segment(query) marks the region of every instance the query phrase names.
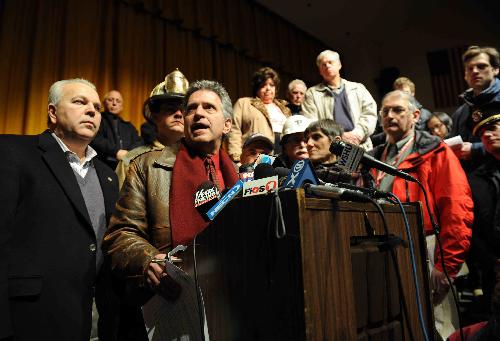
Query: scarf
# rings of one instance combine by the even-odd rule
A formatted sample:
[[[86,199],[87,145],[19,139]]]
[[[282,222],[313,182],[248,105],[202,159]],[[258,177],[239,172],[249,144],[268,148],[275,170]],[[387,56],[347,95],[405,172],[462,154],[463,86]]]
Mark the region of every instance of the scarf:
[[[197,234],[205,229],[210,223],[198,212],[194,206],[194,196],[199,185],[205,181],[209,180],[205,163],[205,158],[200,157],[183,142],[180,147],[173,168],[172,181],[170,195],[170,219],[172,235],[172,242],[174,247],[180,244],[189,245]],[[221,149],[219,151],[220,168],[224,182],[227,187],[231,187],[239,180],[233,163],[225,151]]]

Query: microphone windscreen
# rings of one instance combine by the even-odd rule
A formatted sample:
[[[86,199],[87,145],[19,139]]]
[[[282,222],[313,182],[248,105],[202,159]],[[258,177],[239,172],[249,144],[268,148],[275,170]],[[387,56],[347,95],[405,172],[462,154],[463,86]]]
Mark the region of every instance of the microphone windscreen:
[[[342,141],[338,140],[334,140],[331,144],[329,149],[331,153],[336,155],[339,156],[341,155],[344,149],[345,145],[346,144]]]
[[[242,164],[239,168],[239,173],[254,172],[254,168],[252,164]]]
[[[275,167],[274,170],[275,174],[279,176],[280,177],[285,177],[289,175],[290,169],[283,167]]]
[[[220,193],[217,187],[212,181],[206,181],[199,185],[194,195],[194,206],[199,207],[204,205],[209,202],[216,201],[220,198]]]
[[[275,172],[273,167],[269,164],[265,163],[262,163],[257,165],[254,171],[254,179],[257,180],[264,178],[270,177],[275,175]]]

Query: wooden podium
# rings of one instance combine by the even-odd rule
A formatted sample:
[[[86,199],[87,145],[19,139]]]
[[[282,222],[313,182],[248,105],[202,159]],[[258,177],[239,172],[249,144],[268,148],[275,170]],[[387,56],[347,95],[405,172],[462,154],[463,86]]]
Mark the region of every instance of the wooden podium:
[[[395,249],[398,266],[401,274],[402,291],[407,305],[408,315],[405,319],[394,269],[388,252],[378,252],[375,246],[364,247],[363,238],[371,227],[379,234],[384,234],[382,221],[373,205],[324,199],[305,198],[303,190],[280,192],[286,231],[284,238],[276,237],[276,223],[275,198],[271,195],[237,199],[228,205],[212,224],[195,239],[195,255],[198,282],[203,294],[210,339],[218,341],[243,340],[409,340],[410,329],[416,340],[424,340],[419,322],[408,247],[400,246]],[[423,314],[429,335],[433,337],[433,323],[425,249],[425,242],[421,222],[420,204],[406,206],[414,242],[419,282],[422,295]],[[403,219],[397,206],[383,205],[390,233],[407,240]],[[189,266],[192,253],[186,255],[185,269],[189,272],[194,270]]]

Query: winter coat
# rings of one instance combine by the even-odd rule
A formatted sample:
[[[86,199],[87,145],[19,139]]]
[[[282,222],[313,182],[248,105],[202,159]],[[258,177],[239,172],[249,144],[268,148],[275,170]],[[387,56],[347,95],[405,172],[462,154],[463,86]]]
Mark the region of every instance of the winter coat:
[[[452,276],[456,275],[468,252],[472,233],[471,228],[473,221],[473,204],[469,184],[458,159],[450,148],[437,137],[425,132],[416,131],[412,153],[403,160],[397,168],[408,173],[420,181],[428,195],[430,210],[440,228],[439,236],[443,247],[444,261],[448,273]],[[417,183],[407,181],[401,178],[394,177],[393,192],[402,202],[413,202],[420,201],[422,205],[425,234],[430,235],[434,232],[429,215],[426,209],[424,195]],[[436,269],[442,272],[440,251],[436,247],[435,262]],[[374,148],[372,153],[376,158],[380,159],[386,144]]]
[[[234,106],[233,115],[233,121],[232,128],[228,136],[228,153],[231,159],[236,162],[239,161],[242,151],[242,147],[247,138],[256,133],[261,133],[271,140],[275,145],[275,135],[272,128],[269,114],[263,102],[258,98],[245,97],[238,99]],[[287,101],[275,99],[274,102],[279,108],[286,117],[292,116],[290,110],[286,105]]]
[[[372,147],[371,141],[369,137],[374,131],[377,123],[377,106],[375,101],[363,84],[352,82],[342,79],[344,84],[351,117],[354,125],[352,132],[362,137],[362,147],[368,150]],[[314,120],[324,119],[328,118],[333,120],[334,99],[326,84],[321,83],[310,88],[306,91],[304,103],[302,105],[304,116]]]

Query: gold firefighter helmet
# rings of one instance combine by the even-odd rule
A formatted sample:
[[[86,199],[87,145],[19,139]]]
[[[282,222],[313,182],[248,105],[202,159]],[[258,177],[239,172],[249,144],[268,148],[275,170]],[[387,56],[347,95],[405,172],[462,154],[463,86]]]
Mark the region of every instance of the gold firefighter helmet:
[[[154,87],[144,105],[144,109],[143,114],[147,121],[152,121],[151,112],[157,112],[161,104],[165,102],[180,106],[183,100],[189,86],[189,83],[185,76],[177,68],[165,77],[165,80]]]

